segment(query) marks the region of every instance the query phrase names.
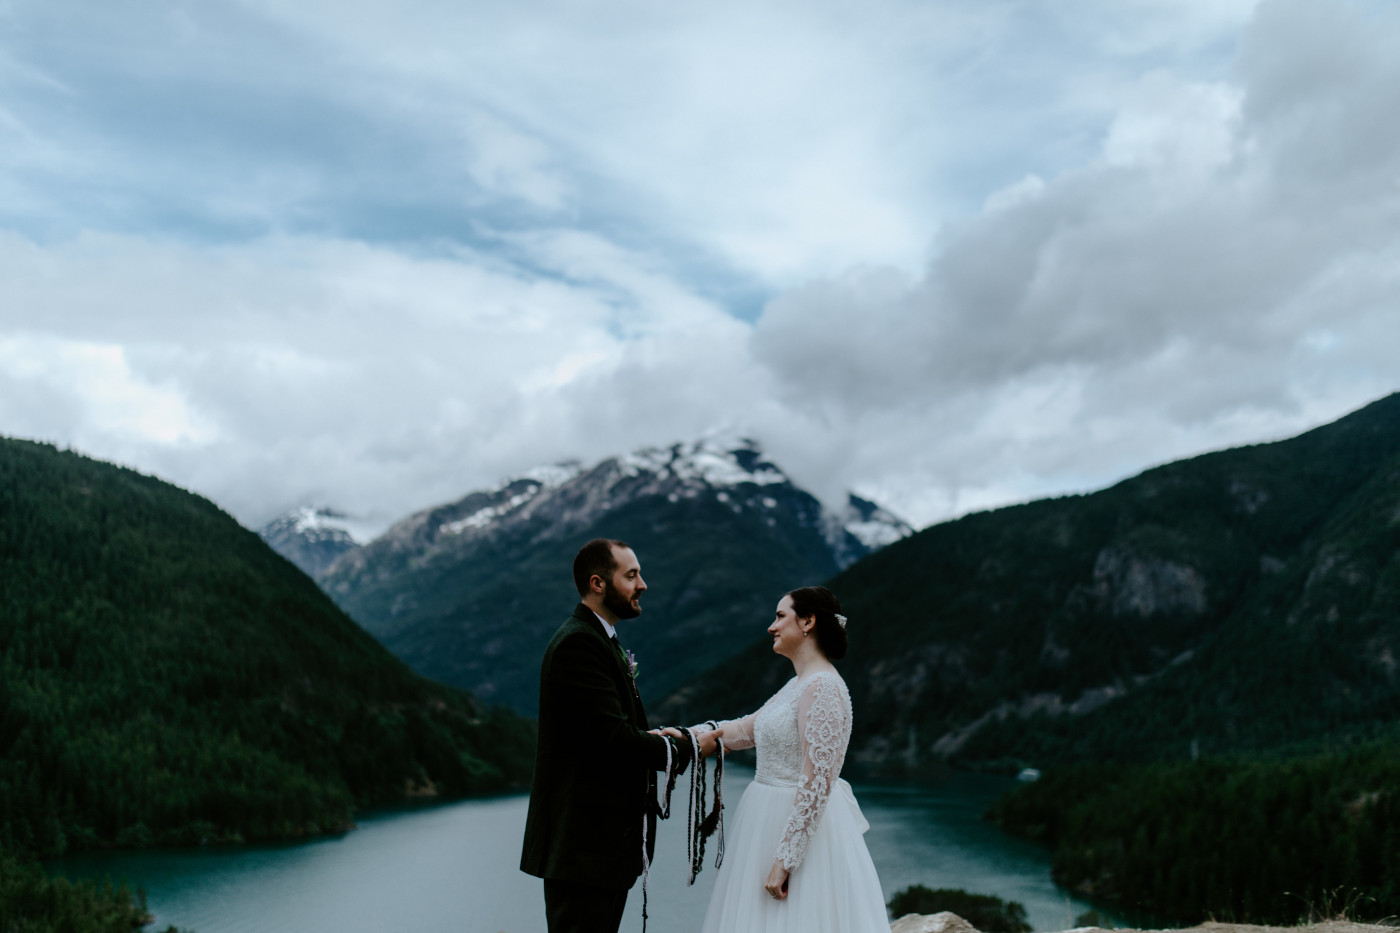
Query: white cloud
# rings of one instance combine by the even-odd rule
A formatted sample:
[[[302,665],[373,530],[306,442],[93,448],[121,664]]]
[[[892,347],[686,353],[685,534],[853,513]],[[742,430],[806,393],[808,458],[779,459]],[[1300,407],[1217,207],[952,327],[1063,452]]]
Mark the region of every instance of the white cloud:
[[[1043,179],[1033,174],[1028,174],[1018,182],[996,191],[987,197],[983,205],[983,213],[989,214],[1008,209],[1033,201],[1043,193],[1046,187]]]
[[[1234,157],[1238,136],[1237,125],[1242,94],[1238,88],[1224,83],[1180,83],[1164,71],[1153,71],[1141,80],[1110,127],[1104,146],[1104,158],[1112,166],[1148,165],[1159,171],[1202,172],[1219,169]]]
[[[1234,442],[1275,438],[1333,417],[1399,387],[1400,242],[1394,237],[1400,217],[1400,142],[1393,119],[1375,127],[1377,101],[1400,101],[1393,55],[1394,20],[1376,24],[1351,11],[1336,21],[1315,4],[1276,1],[1263,6],[1248,35],[1241,84],[1181,82],[1155,69],[1128,91],[1105,136],[1104,157],[1046,183],[1032,177],[988,199],[984,214],[951,228],[921,279],[866,268],[789,293],[770,304],[755,332],[756,352],[786,388],[791,404],[827,424],[832,435],[869,436],[874,411],[889,436],[902,436],[911,461],[939,479],[930,493],[892,496],[920,518],[997,501],[1013,486],[1028,494],[1096,486],[1143,466]],[[866,441],[849,448],[860,464],[828,467],[843,475],[879,476],[894,452]],[[1276,87],[1298,73],[1345,75],[1305,93],[1280,95]],[[1344,152],[1334,137],[1368,137]],[[1307,183],[1303,191],[1279,190],[1284,180]],[[1316,43],[1321,18],[1334,41]],[[1323,159],[1330,171],[1305,175]]]
[[[359,243],[282,238],[210,251],[131,237],[92,235],[44,247],[12,236],[0,237],[0,331],[0,367],[20,404],[0,407],[0,432],[57,439],[87,451],[138,463],[213,496],[249,523],[310,497],[323,497],[345,508],[390,517],[455,496],[536,461],[613,453],[613,445],[700,432],[714,419],[712,403],[734,404],[744,385],[724,363],[704,368],[731,387],[710,397],[711,381],[678,379],[691,352],[712,360],[743,344],[747,326],[647,269],[646,259],[585,237],[560,235],[534,251],[568,272],[569,280],[524,275],[499,261],[464,250],[447,257],[413,257]],[[41,321],[46,333],[32,336],[22,328]],[[31,414],[36,392],[46,400]]]
[[[250,524],[295,503],[326,502],[384,521],[552,459],[597,458],[722,427],[759,436],[794,477],[831,497],[852,485],[920,522],[1012,500],[1095,487],[1146,465],[1217,446],[1286,435],[1395,389],[1400,207],[1400,80],[1394,15],[1379,7],[1297,0],[1058,4],[918,2],[660,5],[642,0],[591,8],[572,3],[218,2],[71,18],[60,1],[8,11],[25,25],[26,42],[0,36],[0,211],[0,432],[49,438],[141,466],[210,495]]]
[[[513,128],[500,119],[484,111],[474,111],[461,116],[467,170],[476,183],[497,196],[520,199],[532,206],[548,211],[558,211],[567,204],[568,184],[559,168],[552,164],[553,152],[542,140]]]
[[[114,441],[131,451],[147,446],[179,447],[207,445],[218,438],[217,426],[194,411],[176,387],[168,382],[152,385],[132,370],[123,346],[59,339],[44,335],[0,337],[0,368],[9,382],[28,389],[19,406],[0,406],[0,415],[6,422],[23,424],[31,415],[26,409],[38,398],[49,396],[43,409],[56,406],[68,410],[76,423],[71,426],[100,443]],[[38,435],[55,426],[34,422]]]

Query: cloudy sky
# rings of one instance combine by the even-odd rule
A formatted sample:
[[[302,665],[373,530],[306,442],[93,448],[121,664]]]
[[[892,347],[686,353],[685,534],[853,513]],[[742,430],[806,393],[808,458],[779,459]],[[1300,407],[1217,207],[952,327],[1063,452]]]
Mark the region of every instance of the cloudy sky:
[[[776,0],[395,0],[143,0],[0,0],[0,434],[51,441],[154,473],[209,496],[252,527],[295,504],[328,503],[380,524],[542,463],[603,456],[723,430],[754,435],[794,478],[827,498],[854,487],[921,525],[977,508],[1094,487],[1195,452],[1296,434],[1400,388],[1400,12],[1390,0]]]

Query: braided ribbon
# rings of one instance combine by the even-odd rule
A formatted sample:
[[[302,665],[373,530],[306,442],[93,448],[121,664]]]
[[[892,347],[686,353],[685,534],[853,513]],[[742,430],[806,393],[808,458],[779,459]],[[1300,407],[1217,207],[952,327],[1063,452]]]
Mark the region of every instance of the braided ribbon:
[[[658,782],[657,789],[656,815],[661,819],[668,819],[670,815],[672,794],[678,777],[672,739],[668,736],[663,736],[666,743],[666,779],[664,787]],[[648,916],[648,886],[651,863],[648,853],[648,813],[644,807],[642,818],[642,847],[643,933],[645,933]]]
[[[719,835],[716,869],[722,864],[724,850],[722,784],[724,757],[723,740],[716,736],[716,765],[712,807],[708,815],[704,813],[706,774],[706,761],[700,754],[698,738],[691,729],[681,728],[691,743],[695,765],[692,774],[691,792],[688,811],[688,831],[687,852],[689,863],[688,885],[692,885],[703,868],[706,840],[718,831]],[[713,731],[718,731],[718,725],[712,721],[706,723]]]
[[[712,809],[701,823],[699,829],[700,843],[696,859],[692,863],[693,867],[691,884],[703,866],[704,849],[705,841],[718,831],[718,839],[715,863],[716,870],[721,867],[725,850],[725,840],[723,824],[723,815],[722,786],[724,766],[724,745],[721,737],[716,735],[716,754]],[[702,760],[700,781],[701,787],[697,800],[703,804],[704,784],[704,769]],[[715,732],[719,731],[718,724],[712,720],[705,723]]]
[[[641,839],[642,837],[641,854],[643,867],[642,874],[643,908],[643,933],[645,933],[648,916],[648,888],[651,863],[648,853],[648,813],[645,807],[642,814]],[[658,799],[657,814],[661,819],[669,818],[670,796],[675,784],[676,778],[674,767],[674,751],[671,737],[664,737],[666,752],[666,783],[664,793],[664,804]],[[658,798],[661,794],[661,787],[658,783]]]
[[[717,869],[722,865],[725,849],[723,819],[722,784],[724,764],[724,746],[721,738],[716,736],[716,759],[712,807],[708,814],[704,813],[707,765],[700,753],[699,738],[688,727],[677,727],[691,746],[693,765],[687,815],[687,853],[689,864],[688,885],[693,885],[703,866],[706,840],[717,832],[719,836],[715,865]],[[678,776],[670,738],[666,736],[667,760],[664,790],[659,782],[657,788],[656,815],[661,819],[670,819],[671,802]],[[644,810],[642,817],[642,849],[643,933],[648,919],[648,886],[651,863],[647,853],[648,827],[648,813]],[[718,732],[717,723],[709,721],[705,725]]]

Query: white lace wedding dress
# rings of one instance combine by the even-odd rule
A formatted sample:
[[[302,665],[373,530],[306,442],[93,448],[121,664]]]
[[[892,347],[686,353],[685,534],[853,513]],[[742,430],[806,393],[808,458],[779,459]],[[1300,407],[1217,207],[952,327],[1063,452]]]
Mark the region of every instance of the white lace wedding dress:
[[[821,671],[791,680],[754,714],[721,724],[727,749],[757,747],[757,773],[726,825],[726,855],[717,876],[703,926],[704,933],[888,933],[889,925],[881,887],[862,834],[868,829],[849,784],[839,778],[852,728],[852,707],[846,685],[835,671]],[[763,887],[776,858],[790,871],[787,899],[773,899]]]

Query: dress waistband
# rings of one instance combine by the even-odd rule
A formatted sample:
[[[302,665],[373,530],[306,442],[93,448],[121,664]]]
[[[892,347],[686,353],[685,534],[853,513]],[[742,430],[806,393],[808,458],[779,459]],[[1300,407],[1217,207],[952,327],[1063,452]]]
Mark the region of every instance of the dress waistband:
[[[755,782],[765,784],[770,786],[789,787],[798,787],[798,782],[794,780],[789,780],[779,779],[764,775],[756,774],[755,778]]]

